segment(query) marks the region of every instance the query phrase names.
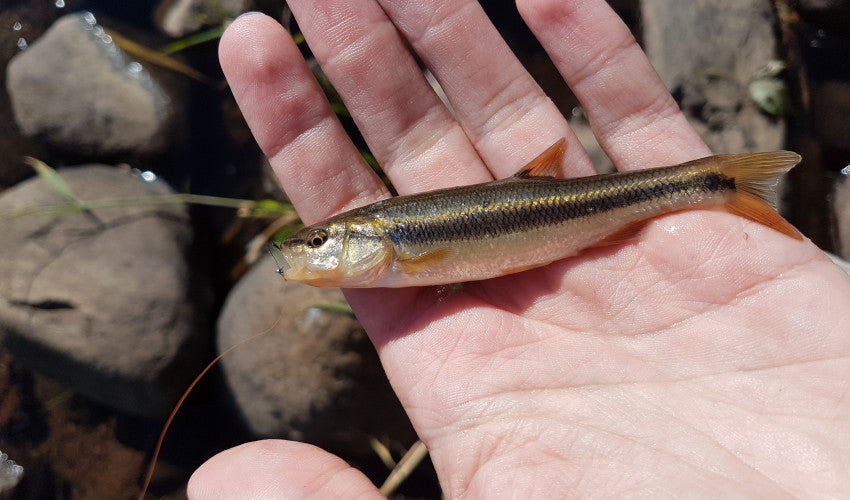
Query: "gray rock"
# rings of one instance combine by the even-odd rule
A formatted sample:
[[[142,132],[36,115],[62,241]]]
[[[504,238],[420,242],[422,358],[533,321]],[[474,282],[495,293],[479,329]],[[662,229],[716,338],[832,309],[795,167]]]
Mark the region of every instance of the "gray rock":
[[[0,495],[9,494],[20,481],[24,473],[24,469],[13,460],[9,459],[8,455],[0,450]]]
[[[24,134],[43,140],[62,150],[98,158],[127,153],[143,155],[155,154],[163,150],[175,124],[173,101],[140,63],[131,61],[111,40],[90,13],[68,15],[61,18],[26,50],[15,56],[8,66],[6,83],[16,123]]]
[[[118,409],[143,415],[158,416],[166,414],[199,367],[192,358],[198,355],[195,315],[201,313],[192,303],[191,279],[186,257],[193,236],[187,214],[181,205],[142,206],[138,205],[65,215],[31,215],[5,219],[0,215],[0,315],[0,340],[18,360],[82,393]],[[170,189],[162,183],[148,183],[124,171],[104,166],[88,166],[58,171],[80,199],[90,201],[107,198],[134,198],[170,194]],[[68,203],[64,198],[37,177],[9,189],[0,196],[0,214],[23,209]]]
[[[346,433],[386,432],[400,423],[409,425],[387,383],[374,350],[356,319],[345,313],[325,310],[321,305],[344,306],[345,302],[340,290],[333,288],[316,288],[285,281],[274,272],[274,264],[266,257],[255,264],[230,293],[218,321],[218,345],[221,350],[253,335],[272,329],[268,334],[239,346],[222,359],[225,377],[250,429],[259,436],[276,436],[309,441],[328,440]]]
[[[160,30],[169,35],[176,38],[182,37],[199,30],[204,26],[216,26],[236,17],[240,14],[248,10],[251,4],[251,0],[166,0],[159,5],[156,11],[155,18],[156,23]]]
[[[641,2],[644,47],[651,62],[664,82],[676,97],[689,120],[715,153],[735,153],[756,150],[780,149],[784,139],[784,121],[767,116],[759,110],[749,93],[749,84],[775,57],[774,19],[769,0],[697,0],[686,2],[674,0],[655,0]]]

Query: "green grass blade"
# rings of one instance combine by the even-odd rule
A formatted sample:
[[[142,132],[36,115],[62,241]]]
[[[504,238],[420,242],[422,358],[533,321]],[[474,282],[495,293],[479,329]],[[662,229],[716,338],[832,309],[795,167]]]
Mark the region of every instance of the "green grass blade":
[[[186,49],[212,40],[220,39],[224,32],[231,22],[228,20],[220,26],[190,35],[170,43],[163,48],[163,53],[170,55]]]
[[[309,306],[323,311],[355,317],[354,313],[349,304],[329,303],[320,303],[316,304]]]
[[[198,71],[191,67],[173,58],[166,53],[151,49],[120,35],[116,32],[111,30],[106,30],[118,47],[128,54],[155,65],[177,72],[195,80],[208,85],[212,84],[208,78]]]
[[[75,198],[68,198],[74,203],[65,205],[42,206],[30,207],[8,212],[0,213],[0,221],[13,219],[18,217],[46,215],[69,214],[85,211],[110,209],[125,207],[135,207],[156,206],[178,204],[192,204],[235,209],[240,217],[268,219],[289,216],[296,218],[294,208],[290,204],[267,200],[259,201],[183,193],[154,196],[127,198],[104,199],[88,201],[82,200],[73,195],[69,188],[53,169],[47,168],[46,175],[53,175],[67,190]]]
[[[57,192],[72,202],[76,205],[84,205],[84,202],[74,194],[70,187],[55,170],[43,162],[34,158],[26,157],[25,162],[33,168],[41,179]]]

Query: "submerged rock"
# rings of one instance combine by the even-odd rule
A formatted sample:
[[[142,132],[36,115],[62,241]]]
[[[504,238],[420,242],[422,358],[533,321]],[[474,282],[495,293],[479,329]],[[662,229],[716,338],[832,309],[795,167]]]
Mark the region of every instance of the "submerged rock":
[[[714,153],[733,153],[781,149],[784,139],[784,121],[776,117],[767,116],[757,105],[750,94],[750,83],[766,70],[776,57],[775,21],[769,2],[761,0],[696,0],[689,2],[670,0],[640,2],[643,31],[643,43],[651,63],[676,98],[688,119]]]
[[[198,368],[190,353],[197,351],[196,316],[203,301],[195,301],[187,258],[193,236],[183,205],[132,205],[72,214],[30,215],[1,220],[0,258],[0,341],[20,361],[107,405],[137,414],[153,416],[166,415],[177,396]],[[90,201],[106,198],[143,198],[172,193],[163,183],[148,183],[123,171],[103,165],[60,170],[61,176],[79,198]],[[67,203],[61,195],[37,177],[16,186],[0,195],[0,213]]]
[[[159,29],[170,36],[177,38],[185,36],[200,29],[205,26],[215,26],[220,25],[248,10],[251,6],[251,0],[166,0],[157,7],[155,21]]]
[[[103,157],[127,153],[143,155],[154,154],[163,151],[175,123],[174,101],[140,63],[131,61],[112,41],[111,37],[96,23],[93,15],[85,13],[64,16],[55,22],[47,32],[10,61],[8,66],[6,84],[16,122],[23,134],[45,141],[61,150],[88,156]]]
[[[13,460],[9,459],[8,455],[0,450],[0,495],[9,494],[20,481],[24,473],[24,469]]]
[[[358,321],[343,310],[347,307],[341,291],[335,288],[317,288],[286,281],[276,274],[270,258],[260,260],[231,291],[218,322],[218,345],[221,350],[253,335],[272,329],[268,334],[239,346],[222,359],[225,376],[237,403],[250,429],[260,437],[275,436],[301,440],[332,440],[340,435],[382,431],[392,435],[392,429],[408,428],[407,421],[384,376],[375,352]]]

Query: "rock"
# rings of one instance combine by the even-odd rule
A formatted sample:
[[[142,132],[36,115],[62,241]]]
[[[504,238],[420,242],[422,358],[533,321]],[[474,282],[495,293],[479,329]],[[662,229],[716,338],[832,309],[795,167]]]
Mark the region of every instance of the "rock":
[[[248,10],[251,5],[250,0],[166,0],[158,6],[155,15],[155,22],[161,31],[175,38],[183,37],[200,29],[204,26],[218,26]]]
[[[250,429],[259,436],[315,441],[353,431],[380,428],[383,433],[400,422],[409,425],[384,376],[374,350],[356,319],[345,313],[322,309],[323,304],[338,307],[346,304],[340,290],[333,288],[316,288],[285,281],[274,272],[275,266],[268,257],[257,262],[229,294],[218,322],[218,345],[220,351],[242,340],[272,328],[270,333],[239,346],[222,359],[226,380]]]
[[[69,14],[56,21],[44,35],[31,44],[28,49],[15,56],[8,66],[6,83],[16,123],[24,134],[45,141],[61,150],[90,157],[103,158],[126,153],[148,155],[159,153],[165,148],[175,126],[174,97],[170,97],[141,64],[132,61],[111,41],[111,37],[96,23],[93,14]]]
[[[657,0],[650,2],[641,2],[644,47],[651,62],[682,108],[691,123],[715,153],[736,153],[748,151],[781,149],[784,138],[784,121],[761,113],[749,94],[749,84],[775,57],[774,20],[769,0],[696,0],[689,2],[670,0]]]
[[[20,481],[24,471],[22,466],[17,464],[14,460],[9,459],[8,455],[0,450],[0,495],[9,494]]]
[[[203,302],[194,295],[195,286],[186,259],[193,236],[183,205],[129,206],[75,214],[29,215],[5,220],[0,216],[0,256],[0,341],[20,361],[107,405],[136,414],[154,416],[167,414],[176,398],[200,367],[193,358],[203,356],[199,351],[195,317],[202,317]],[[95,165],[59,171],[76,196],[88,201],[109,198],[143,198],[172,193],[163,183],[149,183],[115,168]],[[36,177],[4,192],[0,198],[0,215],[15,210],[68,203],[58,192]]]
[[[20,47],[26,47],[27,41],[36,38],[49,23],[44,12],[46,4],[32,5],[19,5],[8,8],[0,7],[0,26],[5,28],[0,30],[0,82],[5,82],[8,62],[21,51]],[[38,144],[22,137],[12,117],[11,106],[6,92],[0,91],[0,128],[0,186],[10,186],[32,175],[32,169],[19,160],[24,155],[43,157]]]

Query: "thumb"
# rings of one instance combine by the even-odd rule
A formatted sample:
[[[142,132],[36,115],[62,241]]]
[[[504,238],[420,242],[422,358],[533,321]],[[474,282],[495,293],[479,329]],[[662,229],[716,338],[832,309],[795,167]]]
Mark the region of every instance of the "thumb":
[[[338,457],[309,444],[282,440],[263,440],[244,444],[219,453],[203,464],[191,477],[187,489],[188,496],[191,500],[212,499],[281,499],[356,498],[384,498],[366,476]]]

